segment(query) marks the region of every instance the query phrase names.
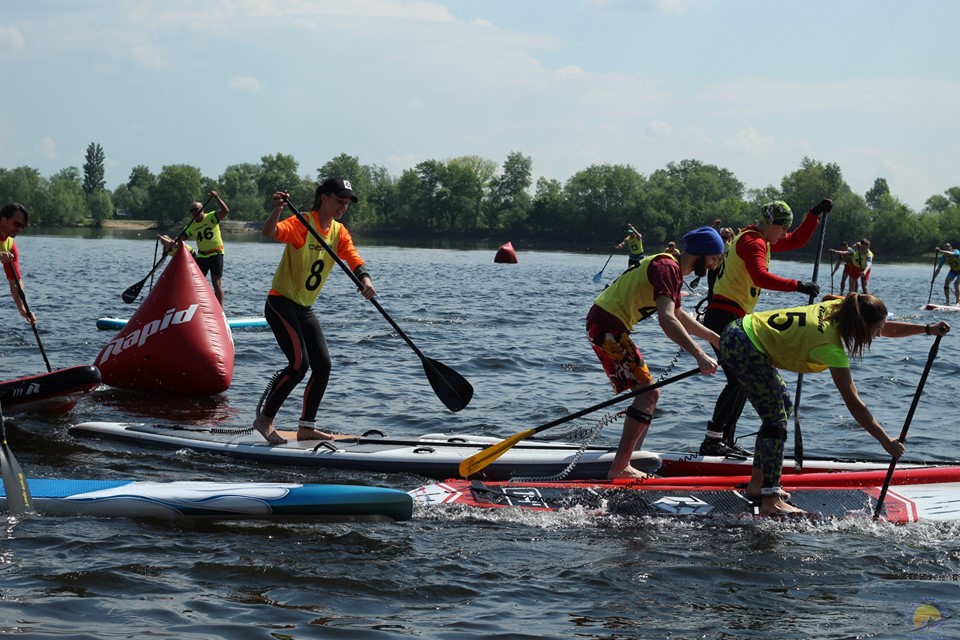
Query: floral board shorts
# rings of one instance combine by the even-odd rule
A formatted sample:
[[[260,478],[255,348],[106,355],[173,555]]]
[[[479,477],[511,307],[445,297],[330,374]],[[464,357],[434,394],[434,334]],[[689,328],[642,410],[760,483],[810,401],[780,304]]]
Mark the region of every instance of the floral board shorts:
[[[616,394],[640,386],[645,386],[653,383],[653,379],[641,353],[625,329],[602,325],[588,320],[586,329],[589,340],[602,365]]]

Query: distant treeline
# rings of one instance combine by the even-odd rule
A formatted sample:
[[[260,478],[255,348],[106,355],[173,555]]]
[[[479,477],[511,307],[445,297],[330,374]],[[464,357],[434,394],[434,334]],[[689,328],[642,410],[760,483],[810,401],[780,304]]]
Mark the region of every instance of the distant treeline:
[[[198,168],[186,164],[166,165],[155,175],[145,164],[134,167],[127,181],[110,192],[103,183],[105,154],[100,144],[90,143],[83,168],[68,167],[45,179],[33,167],[0,168],[0,202],[19,201],[31,211],[31,224],[46,226],[95,225],[120,213],[134,219],[155,220],[162,228],[186,221],[188,205],[215,189],[229,205],[231,220],[263,220],[269,210],[271,193],[281,188],[290,192],[292,202],[307,210],[312,205],[317,182],[334,174],[348,177],[361,201],[351,207],[346,222],[355,233],[421,239],[498,237],[588,246],[612,246],[622,239],[628,221],[642,232],[651,251],[695,227],[721,219],[723,226],[742,227],[755,221],[761,204],[774,199],[785,200],[794,210],[796,223],[821,198],[830,197],[835,203],[827,221],[826,244],[831,247],[844,240],[870,239],[875,252],[892,258],[923,254],[946,242],[960,243],[960,186],[928,198],[922,211],[914,211],[889,191],[885,178],[877,178],[867,194],[853,193],[838,166],[804,158],[797,170],[782,178],[779,185],[749,191],[729,170],[691,159],[672,163],[646,177],[627,164],[590,165],[563,182],[543,177],[532,183],[532,158],[514,151],[501,164],[475,156],[423,161],[396,177],[380,166],[361,164],[358,158],[343,154],[333,158],[309,176],[300,175],[298,161],[282,153],[262,157],[259,162],[230,165],[215,179],[203,175]]]

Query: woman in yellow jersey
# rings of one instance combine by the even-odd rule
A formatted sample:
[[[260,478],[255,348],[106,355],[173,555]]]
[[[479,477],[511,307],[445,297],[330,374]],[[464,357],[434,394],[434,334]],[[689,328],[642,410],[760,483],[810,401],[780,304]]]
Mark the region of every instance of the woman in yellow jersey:
[[[586,318],[587,335],[616,393],[649,385],[653,380],[642,355],[629,335],[637,323],[656,313],[661,328],[666,336],[695,357],[702,374],[714,374],[718,365],[690,335],[702,338],[717,346],[719,337],[681,308],[681,290],[684,277],[692,272],[700,276],[715,268],[723,249],[723,243],[715,228],[701,227],[684,235],[685,248],[678,258],[663,252],[647,257],[621,275],[597,297]],[[641,446],[651,423],[659,396],[659,389],[636,395],[631,406],[627,408],[623,432],[615,458],[608,473],[608,478],[643,478],[647,475],[631,466],[632,453]]]
[[[791,397],[778,369],[802,373],[817,373],[829,368],[835,384],[853,418],[878,441],[892,457],[899,458],[904,452],[903,444],[886,433],[859,396],[850,368],[850,358],[860,359],[875,337],[882,336],[896,338],[923,334],[944,336],[951,328],[945,321],[927,325],[887,320],[887,308],[881,299],[873,295],[852,293],[845,298],[799,307],[753,313],[731,323],[722,331],[720,339],[720,357],[728,374],[738,378],[761,420],[761,426],[756,439],[752,476],[746,490],[747,496],[761,499],[760,513],[766,515],[803,512],[786,501],[789,497],[779,488],[788,423],[792,408]]]
[[[320,440],[335,439],[335,435],[316,427],[316,415],[329,379],[331,362],[323,331],[312,307],[335,262],[318,242],[313,241],[305,226],[294,216],[278,221],[288,194],[280,192],[273,194],[274,209],[263,225],[262,234],[286,244],[265,305],[265,316],[288,362],[287,366],[276,373],[263,394],[253,426],[272,444],[281,444],[286,441],[275,430],[274,420],[282,404],[310,369],[311,374],[306,386],[297,433],[297,440]],[[364,287],[359,291],[368,301],[377,294],[348,231],[339,221],[346,212],[350,203],[359,201],[349,181],[338,176],[326,180],[317,188],[313,208],[305,217],[325,241],[352,270]]]

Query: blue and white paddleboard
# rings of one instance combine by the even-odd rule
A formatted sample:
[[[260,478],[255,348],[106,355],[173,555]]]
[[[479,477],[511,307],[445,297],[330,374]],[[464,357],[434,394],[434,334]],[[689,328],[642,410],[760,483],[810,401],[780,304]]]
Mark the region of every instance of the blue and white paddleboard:
[[[262,317],[234,317],[232,318],[227,318],[227,323],[230,329],[252,329],[267,328],[268,326],[266,319]],[[119,318],[105,317],[97,319],[96,324],[97,329],[102,330],[118,330],[124,327],[129,320],[126,318]]]
[[[35,512],[42,515],[149,518],[168,519],[198,518],[207,519],[282,519],[359,520],[408,520],[412,515],[412,500],[406,492],[386,488],[352,485],[283,483],[178,481],[172,482],[155,482],[124,480],[44,479],[27,479]],[[7,510],[7,503],[4,488],[0,485],[0,509]]]

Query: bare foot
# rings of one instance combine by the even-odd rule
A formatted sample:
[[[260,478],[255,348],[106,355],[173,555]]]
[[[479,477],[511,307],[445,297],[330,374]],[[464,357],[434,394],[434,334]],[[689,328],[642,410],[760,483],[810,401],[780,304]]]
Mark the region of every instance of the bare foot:
[[[760,515],[769,516],[773,516],[803,514],[808,513],[803,510],[783,501],[779,496],[768,496],[763,499],[759,512]]]
[[[628,466],[619,472],[615,471],[611,468],[608,474],[608,480],[624,479],[635,480],[645,480],[653,477],[652,475],[638,470],[630,466]]]
[[[345,434],[331,434],[315,428],[305,427],[299,427],[297,431],[297,441],[318,440],[356,440],[357,436]]]
[[[271,420],[262,416],[258,416],[256,420],[254,421],[253,426],[266,440],[270,444],[276,445],[286,443],[286,440],[277,433]]]

